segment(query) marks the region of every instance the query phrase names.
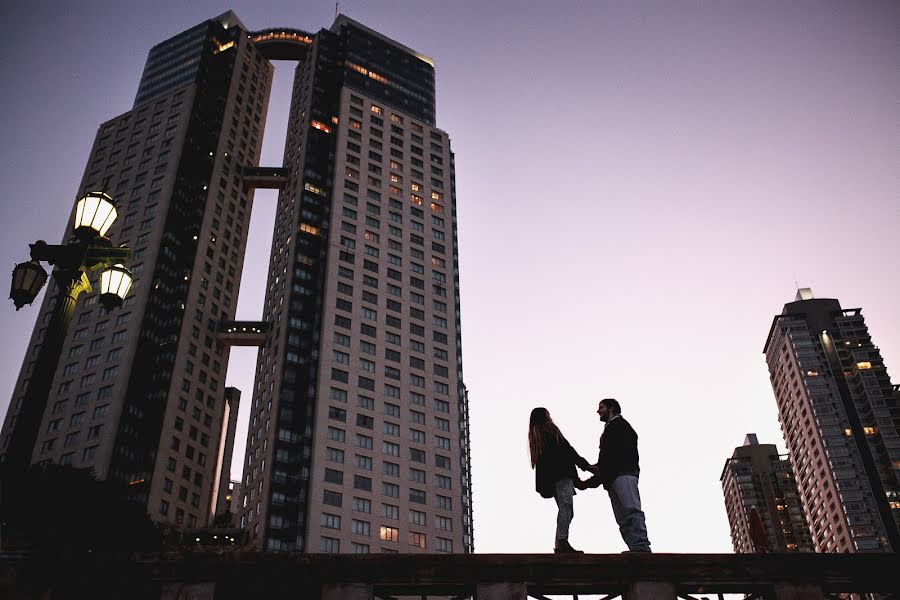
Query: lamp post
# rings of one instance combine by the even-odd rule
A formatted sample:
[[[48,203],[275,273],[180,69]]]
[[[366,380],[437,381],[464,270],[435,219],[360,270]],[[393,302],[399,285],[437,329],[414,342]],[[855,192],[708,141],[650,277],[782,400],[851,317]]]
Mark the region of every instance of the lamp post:
[[[117,216],[116,206],[111,197],[104,192],[90,192],[77,200],[74,227],[75,240],[67,244],[51,245],[42,240],[30,245],[31,260],[16,265],[13,270],[10,296],[18,311],[24,304],[31,304],[47,279],[47,274],[39,263],[43,261],[56,266],[52,275],[59,289],[52,315],[40,344],[40,349],[27,385],[3,460],[4,475],[8,477],[22,474],[28,469],[41,421],[47,405],[69,323],[79,295],[93,290],[86,272],[101,269],[99,302],[108,311],[121,305],[132,283],[131,273],[123,264],[131,259],[131,250],[126,246],[113,247],[105,234]]]

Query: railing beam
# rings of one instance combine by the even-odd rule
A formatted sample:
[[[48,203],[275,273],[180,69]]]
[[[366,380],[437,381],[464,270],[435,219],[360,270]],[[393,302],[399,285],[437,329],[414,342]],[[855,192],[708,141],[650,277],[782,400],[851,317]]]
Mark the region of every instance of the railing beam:
[[[477,583],[475,600],[527,600],[528,596],[527,591],[527,587],[525,583],[490,583]]]

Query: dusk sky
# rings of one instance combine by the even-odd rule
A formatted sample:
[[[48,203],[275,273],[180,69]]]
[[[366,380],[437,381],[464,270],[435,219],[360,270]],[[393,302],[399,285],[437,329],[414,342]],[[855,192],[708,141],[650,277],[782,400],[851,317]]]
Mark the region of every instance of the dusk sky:
[[[550,552],[554,536],[556,505],[537,496],[527,454],[527,420],[533,406],[546,406],[574,447],[593,463],[601,426],[594,411],[599,398],[616,397],[640,437],[641,490],[650,538],[655,552],[732,552],[719,478],[724,462],[749,431],[785,451],[762,349],[772,319],[802,286],[819,296],[839,298],[845,308],[860,308],[896,384],[900,376],[900,2],[881,1],[564,2],[341,1],[341,12],[436,60],[438,126],[449,132],[456,157],[464,377],[470,391],[476,552]],[[28,243],[41,239],[59,243],[97,128],[102,122],[130,110],[149,48],[171,36],[231,8],[251,30],[283,25],[313,31],[332,25],[333,2],[60,2],[9,0],[2,2],[0,164],[5,189],[0,253],[9,268],[28,257]],[[256,193],[237,317],[260,319],[274,216],[274,194]],[[596,553],[624,551],[605,492],[594,490],[576,496],[572,546]],[[40,302],[16,312],[8,299],[0,314],[3,332],[0,414],[5,414]],[[265,134],[263,164],[280,167],[294,65],[278,61]],[[250,397],[256,350],[233,350],[227,381]],[[246,428],[242,422],[232,476],[239,480]]]

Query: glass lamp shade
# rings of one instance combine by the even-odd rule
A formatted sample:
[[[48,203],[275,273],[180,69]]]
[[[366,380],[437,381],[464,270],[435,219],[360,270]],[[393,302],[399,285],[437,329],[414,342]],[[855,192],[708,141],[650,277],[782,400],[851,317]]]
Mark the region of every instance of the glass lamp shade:
[[[121,306],[123,301],[127,295],[133,281],[132,272],[121,264],[118,264],[105,270],[101,273],[99,302],[108,310]]]
[[[46,282],[48,275],[41,265],[36,261],[28,261],[15,265],[13,270],[10,297],[13,300],[17,311],[26,304],[31,304]]]
[[[118,216],[115,203],[109,195],[103,192],[89,192],[78,200],[76,206],[76,213],[74,226],[76,233],[105,236],[106,232]]]

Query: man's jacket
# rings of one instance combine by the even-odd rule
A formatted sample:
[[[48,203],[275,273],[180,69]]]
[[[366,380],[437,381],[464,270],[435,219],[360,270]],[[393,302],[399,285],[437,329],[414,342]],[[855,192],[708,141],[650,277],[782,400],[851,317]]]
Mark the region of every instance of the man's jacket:
[[[585,487],[598,487],[601,483],[605,486],[621,475],[639,475],[639,460],[637,444],[637,434],[627,421],[620,415],[608,422],[600,438],[598,459],[599,473],[585,482]]]

